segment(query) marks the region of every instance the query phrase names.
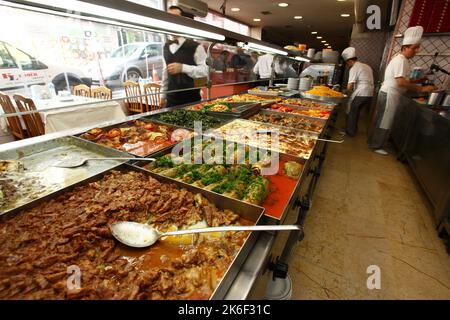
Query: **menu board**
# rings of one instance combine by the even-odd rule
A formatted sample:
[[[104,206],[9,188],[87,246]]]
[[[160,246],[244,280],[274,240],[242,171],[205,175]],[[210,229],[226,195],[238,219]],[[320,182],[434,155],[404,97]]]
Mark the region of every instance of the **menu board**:
[[[409,27],[421,25],[424,29],[425,33],[439,33],[450,32],[450,0],[416,0],[414,6],[409,23]]]

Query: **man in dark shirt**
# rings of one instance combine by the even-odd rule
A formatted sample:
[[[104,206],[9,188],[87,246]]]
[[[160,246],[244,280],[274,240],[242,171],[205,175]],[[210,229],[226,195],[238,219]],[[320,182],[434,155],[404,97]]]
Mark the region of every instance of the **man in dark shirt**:
[[[207,55],[202,45],[190,39],[186,39],[182,37],[174,37],[164,45],[164,58],[167,66],[163,73],[163,92],[191,88],[195,88],[194,79],[207,77],[208,69],[206,62]],[[188,103],[200,101],[201,99],[200,89],[194,89],[170,93],[166,93],[166,107],[170,107]],[[169,13],[181,16],[186,16],[181,9],[175,6],[171,6],[168,10]]]

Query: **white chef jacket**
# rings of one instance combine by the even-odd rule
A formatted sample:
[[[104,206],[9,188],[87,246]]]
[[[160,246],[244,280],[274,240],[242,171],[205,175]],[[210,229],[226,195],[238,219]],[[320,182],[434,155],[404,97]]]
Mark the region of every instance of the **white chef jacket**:
[[[403,94],[407,92],[407,88],[400,87],[397,83],[396,78],[402,77],[408,80],[410,73],[410,68],[408,59],[400,53],[391,60],[387,67],[385,72],[384,81],[380,90],[387,93],[390,88],[394,89],[400,93]]]
[[[259,57],[257,62],[254,67],[253,71],[255,74],[259,74],[260,77],[264,79],[266,78],[270,78],[271,76],[272,70],[271,66],[274,58],[274,56],[270,54],[266,54],[264,55]]]
[[[349,74],[349,78],[348,83],[354,83],[354,92],[353,97],[372,97],[374,93],[374,86],[373,73],[372,68],[368,65],[357,61],[350,69]]]
[[[194,60],[197,66],[182,64],[182,73],[184,73],[190,77],[194,79],[202,78],[207,77],[208,73],[208,67],[206,64],[207,55],[205,50],[202,45],[198,45],[194,54]],[[177,39],[179,43],[172,43],[169,47],[170,52],[173,54],[178,51],[181,46],[182,46],[187,39],[180,37]],[[166,92],[168,89],[168,78],[167,67],[164,60],[164,66],[162,79],[163,85],[163,92]]]

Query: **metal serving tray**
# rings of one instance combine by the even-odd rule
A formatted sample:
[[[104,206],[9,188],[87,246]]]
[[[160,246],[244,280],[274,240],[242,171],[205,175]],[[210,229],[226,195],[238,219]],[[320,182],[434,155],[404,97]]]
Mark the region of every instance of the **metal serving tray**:
[[[173,110],[169,110],[169,111],[160,113],[147,117],[140,118],[140,120],[144,120],[157,122],[162,124],[175,127],[176,126],[180,128],[184,128],[192,131],[194,129],[186,126],[179,126],[169,123],[160,120],[160,116],[163,114],[169,113]],[[225,113],[219,113],[212,115],[208,114],[206,115],[213,117],[218,118],[221,122],[216,128],[236,119],[236,117],[231,115],[228,114],[230,113],[223,114]],[[197,111],[186,110],[187,112],[191,112],[196,113]],[[179,108],[173,108],[176,109],[181,109]]]
[[[162,148],[143,155],[138,154],[131,151],[127,152],[128,151],[123,151],[113,148],[99,144],[95,143],[95,141],[91,141],[83,138],[81,136],[88,132],[86,132],[76,136],[78,137],[78,138],[83,140],[105,148],[115,150],[124,153],[133,157],[148,157],[152,155],[153,153],[158,152],[161,150],[167,149],[176,144],[177,143],[174,143],[169,146],[162,147]],[[153,123],[167,126],[172,129],[177,129],[181,128],[186,129],[190,131],[192,131],[191,129],[178,126],[170,124],[163,123],[159,121],[154,121],[153,119],[149,119],[145,117],[142,117],[137,119],[137,120],[148,123]],[[116,128],[120,128],[126,126],[132,125],[133,121],[127,121],[125,122],[109,126],[101,127],[97,127],[100,128],[106,131]]]
[[[220,209],[228,209],[240,215],[241,217],[253,222],[256,226],[264,223],[264,208],[249,204],[241,201],[226,197],[220,195],[206,190],[155,174],[139,167],[127,164],[123,164],[112,169],[123,172],[137,171],[153,177],[161,182],[174,184],[180,189],[185,189],[196,194],[200,193],[213,204]],[[246,258],[254,245],[258,236],[257,232],[251,232],[225,273],[222,279],[209,299],[216,300],[223,299]],[[71,191],[76,187],[100,180],[112,170],[103,172],[58,191],[52,194],[31,202],[20,209],[13,210],[10,215],[18,213],[26,209],[30,209],[42,203],[55,198],[67,192]]]
[[[263,123],[256,122],[244,119],[237,119],[231,122],[242,122],[252,124],[257,124],[280,129],[287,131],[294,131],[310,137],[317,142],[318,134],[307,131],[300,130],[286,127],[276,126],[271,124]],[[223,140],[227,140],[235,142],[241,142],[232,139],[231,137],[222,137],[221,134],[217,133],[216,130],[224,128],[223,127],[216,129],[212,131],[206,132],[205,135],[223,139]],[[300,158],[309,159],[313,151],[314,147],[310,151],[308,155],[303,157],[297,154],[287,153],[280,150],[276,150],[270,149],[268,150],[274,151],[279,153],[283,153]],[[265,148],[255,143],[249,143],[249,146]]]
[[[285,112],[277,111],[277,109],[267,108],[270,106],[267,106],[264,110],[275,112],[278,114],[291,114],[299,116],[306,118],[309,118],[313,120],[322,120],[327,121],[331,116],[334,111],[335,110],[324,110],[326,111],[330,111],[330,116],[327,118],[322,118],[306,115],[297,114],[289,112]],[[293,109],[300,110],[306,110],[304,111],[311,110],[317,110],[318,108],[309,107],[305,107],[293,105],[289,105],[280,103],[277,104]]]
[[[271,116],[269,115],[275,116],[281,118],[290,118],[303,119],[306,121],[314,122],[319,123],[322,127],[321,131],[319,132],[301,129],[291,126],[284,126],[273,124],[269,122],[262,122],[250,119],[248,119],[248,120],[268,125],[285,128],[286,129],[294,129],[302,131],[309,134],[309,133],[316,134],[320,136],[323,132],[326,127],[327,120],[319,118],[313,118],[301,115],[295,114],[278,112],[265,109],[260,111],[257,115],[259,114],[266,115]]]
[[[322,101],[328,103],[339,104],[343,103],[347,100],[348,96],[346,95],[343,96],[345,97],[327,97],[314,95],[306,93],[301,91],[300,94],[302,97],[313,100]]]
[[[303,98],[288,98],[279,103],[287,106],[300,107],[313,108],[317,108],[322,109],[320,108],[330,109],[330,111],[338,106],[337,105],[336,103],[324,102],[311,99]],[[287,103],[283,102],[287,100],[303,100],[308,101],[312,103],[317,103],[321,105],[323,105],[318,107],[312,106],[303,106]]]
[[[90,157],[128,157],[127,153],[112,149],[83,140],[76,137],[64,137],[13,150],[2,152],[0,154],[0,159],[5,160],[19,160],[24,166],[27,172],[23,174],[16,174],[14,178],[21,179],[32,179],[40,184],[34,187],[36,191],[32,190],[32,195],[22,197],[13,204],[0,208],[0,215],[25,206],[35,200],[95,175],[120,165],[126,161],[109,160],[89,162],[82,166],[77,168],[65,168],[53,167],[52,165],[64,159],[75,157],[79,158]]]
[[[307,166],[307,160],[299,157],[286,154],[282,153],[278,153],[280,158],[280,162],[294,161],[299,163],[303,166],[302,171],[300,175],[294,188],[290,191],[290,195],[288,199],[282,212],[276,212],[271,213],[266,210],[265,213],[266,217],[274,220],[274,224],[284,220],[284,218],[295,201],[299,192],[301,186],[301,182],[308,173]],[[153,155],[154,158],[159,158],[165,155],[172,153],[173,147],[172,149],[159,152]],[[152,173],[152,174],[157,176],[161,176],[171,181],[175,181],[180,184],[191,185],[191,184],[180,181],[176,179],[164,176],[158,173]],[[148,170],[142,167],[150,163],[144,161],[138,161],[133,163],[133,165],[143,168],[144,170]],[[237,142],[232,142],[238,145],[243,145]],[[227,196],[216,193],[221,196],[228,198]],[[226,143],[230,141],[222,140]],[[210,191],[208,192],[215,193],[214,191]],[[262,206],[264,207],[264,203]]]
[[[206,111],[189,109],[197,105],[216,101],[219,99],[213,99],[208,101],[200,103],[189,105],[184,108],[191,111],[201,112],[205,112],[207,114],[217,116],[223,115],[227,115],[235,117],[244,118],[250,117],[251,115],[255,114],[259,111],[261,107],[261,103],[255,102],[222,102],[229,104],[232,108],[236,109],[236,112],[226,112]],[[218,104],[221,102],[217,102]]]

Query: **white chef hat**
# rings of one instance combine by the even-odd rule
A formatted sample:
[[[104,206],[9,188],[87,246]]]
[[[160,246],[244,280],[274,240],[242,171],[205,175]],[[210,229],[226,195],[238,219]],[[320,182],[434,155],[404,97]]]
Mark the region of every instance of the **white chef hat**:
[[[356,57],[356,49],[353,47],[348,47],[342,52],[342,56],[345,61]]]
[[[422,26],[414,26],[416,27],[411,27],[409,28],[405,31],[403,40],[402,45],[410,45],[419,44],[421,40],[423,34],[423,30],[424,30]]]

